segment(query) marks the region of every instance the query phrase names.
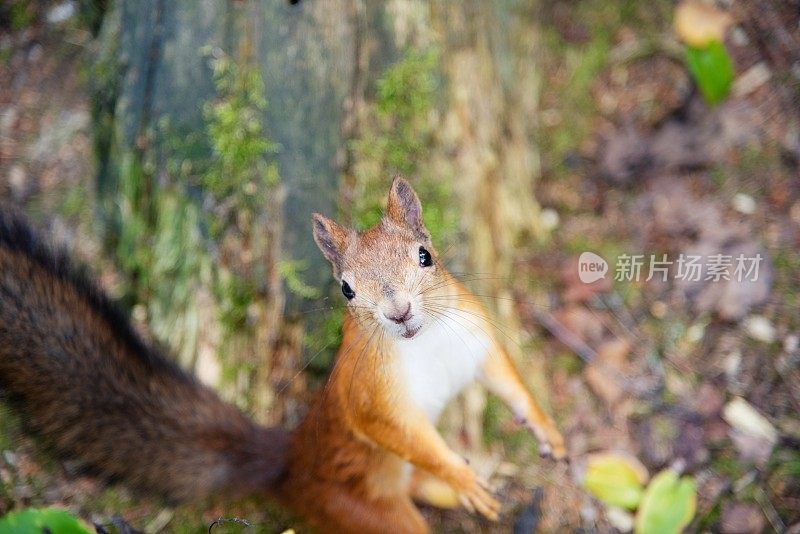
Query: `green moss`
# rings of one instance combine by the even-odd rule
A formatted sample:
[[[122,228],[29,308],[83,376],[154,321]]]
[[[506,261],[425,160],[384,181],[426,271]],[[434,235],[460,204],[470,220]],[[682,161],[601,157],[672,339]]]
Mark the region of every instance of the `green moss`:
[[[705,514],[697,518],[697,530],[703,532],[710,531],[714,531],[714,528],[720,520],[722,511],[722,501],[718,500],[714,504]]]
[[[14,450],[17,445],[15,438],[19,433],[19,418],[5,405],[0,403],[0,451],[9,451]],[[14,501],[15,490],[13,480],[9,477],[0,477],[0,504],[6,503]],[[5,464],[5,458],[0,458],[0,465]]]
[[[800,308],[800,292],[796,283],[797,277],[797,273],[800,272],[800,258],[795,250],[781,249],[769,251],[772,256],[775,273],[775,278],[773,294],[782,302],[786,309],[791,310]],[[796,314],[786,314],[782,319],[787,322],[788,326],[792,328],[796,328],[800,327],[800,317]]]
[[[307,284],[300,274],[307,269],[307,262],[302,260],[283,260],[278,263],[278,270],[289,291],[302,298],[309,299],[318,299],[321,295],[320,290]]]
[[[733,480],[737,480],[743,476],[747,471],[747,467],[740,462],[735,452],[731,449],[723,449],[716,454],[712,454],[711,467],[714,472],[727,477]]]
[[[425,222],[433,236],[435,245],[440,248],[454,236],[457,222],[452,209],[448,209],[452,193],[448,180],[434,174],[429,165],[432,154],[434,127],[432,117],[440,84],[438,76],[439,58],[435,49],[422,51],[410,50],[397,62],[390,66],[376,82],[374,102],[369,106],[364,132],[351,144],[355,158],[354,173],[356,181],[354,195],[355,203],[350,214],[355,225],[360,228],[370,228],[380,220],[389,177],[395,174],[401,174],[412,182],[423,202]]]
[[[9,4],[3,7],[0,13],[8,18],[8,22],[13,31],[18,31],[27,28],[33,24],[37,17],[37,11],[33,1],[29,0],[10,0]]]
[[[535,439],[529,431],[518,424],[509,430],[507,426],[511,418],[511,412],[502,401],[491,395],[487,400],[486,408],[484,413],[483,432],[484,445],[488,446],[496,442],[501,442],[506,449],[508,455],[517,458],[537,455],[538,446]]]
[[[222,364],[238,367],[251,355],[265,350],[256,346],[252,307],[263,305],[269,261],[280,262],[271,252],[272,240],[281,238],[271,230],[270,221],[279,215],[280,201],[276,193],[281,181],[275,157],[278,146],[264,135],[265,96],[263,83],[256,63],[238,63],[222,52],[209,59],[218,95],[204,107],[205,128],[174,122],[177,118],[163,115],[145,133],[146,147],[119,148],[115,141],[97,139],[96,147],[100,153],[99,188],[107,212],[106,241],[124,275],[123,299],[129,306],[146,302],[147,320],[158,339],[175,349],[184,365],[194,362],[204,314],[217,314],[221,344],[217,353],[237,355]],[[105,105],[98,104],[93,113],[102,133],[112,138],[115,96],[111,95]],[[308,297],[312,290],[301,283],[297,274],[303,266],[295,263],[278,266],[290,289]],[[114,92],[115,66],[101,62],[97,69],[103,93]],[[223,369],[223,376],[237,376],[237,369]]]
[[[399,61],[390,67],[377,82],[375,110],[381,132],[386,141],[384,158],[386,167],[405,175],[413,175],[418,171],[421,160],[420,155],[426,155],[430,148],[431,125],[429,115],[433,107],[437,82],[435,75],[438,64],[438,55],[433,49],[424,52],[410,51]]]
[[[800,452],[796,449],[785,447],[777,447],[773,453],[769,462],[769,469],[777,477],[786,481],[790,479],[796,485],[800,486]]]
[[[593,31],[590,41],[583,45],[574,45],[564,42],[556,29],[551,27],[544,27],[543,32],[544,43],[548,50],[554,51],[554,59],[566,73],[562,83],[557,87],[558,101],[558,110],[562,117],[561,126],[550,131],[540,139],[544,153],[550,155],[557,176],[563,176],[570,172],[562,163],[569,152],[574,150],[589,132],[591,118],[597,114],[591,90],[592,86],[607,63],[608,55],[612,47],[611,37],[606,30]]]
[[[324,313],[315,313],[314,316],[320,319],[310,321],[304,342],[308,356],[307,369],[314,374],[323,377],[332,363],[334,354],[341,342],[345,310],[344,306],[337,306],[324,310]],[[335,294],[332,298],[339,298]]]
[[[581,359],[572,352],[560,352],[553,360],[552,365],[553,369],[560,369],[567,373],[568,375],[573,376],[579,375],[581,372],[583,367]]]
[[[121,513],[131,526],[146,531],[149,523],[155,519],[164,508],[163,503],[131,496],[128,492],[112,486],[98,494],[87,508],[92,511],[92,517],[99,520],[110,532],[114,532],[110,523],[111,518]],[[252,499],[232,505],[227,504],[222,517],[238,517],[246,519],[250,524],[249,528],[231,523],[220,524],[213,528],[213,533],[234,532],[272,533],[282,531],[282,525],[291,525],[291,520],[286,512],[273,503]],[[213,520],[207,505],[184,505],[168,509],[172,515],[164,530],[175,534],[207,532]],[[136,510],[135,515],[124,511]]]
[[[65,195],[59,206],[59,210],[61,214],[68,218],[77,218],[87,213],[91,212],[91,198],[84,183],[81,182],[66,190]]]
[[[269,188],[278,184],[280,180],[277,165],[271,157],[277,152],[278,146],[263,135],[263,118],[267,103],[264,94],[264,86],[260,71],[255,64],[238,64],[222,53],[210,61],[218,94],[216,101],[207,103],[204,110],[207,121],[207,133],[213,153],[212,163],[201,179],[202,186],[218,199],[235,200],[238,206],[253,209],[260,206]]]
[[[579,2],[570,7],[570,24],[585,26],[589,33],[588,42],[576,43],[566,41],[559,30],[560,24],[543,24],[543,46],[549,52],[545,57],[545,70],[559,73],[558,77],[546,86],[545,91],[550,93],[550,97],[561,118],[559,126],[548,130],[541,138],[542,153],[547,155],[555,178],[566,178],[574,172],[563,163],[568,154],[576,150],[580,143],[592,131],[593,123],[602,112],[596,106],[593,89],[603,71],[609,66],[611,50],[617,45],[617,30],[624,27],[634,28],[639,39],[644,41],[662,33],[671,22],[673,5],[666,0],[645,3],[629,0],[622,2]]]
[[[248,281],[226,269],[218,271],[215,287],[215,292],[219,300],[219,317],[225,333],[232,333],[247,328],[248,309],[254,301],[255,296],[251,286]]]

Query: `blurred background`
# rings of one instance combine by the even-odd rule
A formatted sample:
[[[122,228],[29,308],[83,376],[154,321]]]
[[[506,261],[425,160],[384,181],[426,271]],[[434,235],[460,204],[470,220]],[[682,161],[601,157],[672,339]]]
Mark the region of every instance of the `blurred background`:
[[[37,227],[70,249],[150,339],[168,348],[180,363],[263,423],[294,426],[329,368],[339,341],[343,299],[311,237],[310,215],[315,210],[362,229],[376,222],[393,173],[407,176],[421,196],[427,223],[445,263],[490,307],[527,383],[560,424],[574,458],[570,466],[539,459],[534,439],[516,427],[506,409],[476,388],[460,398],[443,417],[441,431],[495,487],[505,509],[500,523],[491,525],[462,511],[423,510],[438,532],[624,531],[800,532],[800,175],[800,4],[795,0],[676,3],[672,0],[504,0],[492,2],[195,0],[5,0],[0,6],[0,199],[23,207]],[[294,524],[279,510],[259,503],[179,509],[100,482],[41,452],[10,411],[0,411],[0,512],[54,505],[106,526],[119,518],[147,532],[204,530],[217,516],[242,516],[266,533]],[[680,255],[733,257],[721,276],[681,277]],[[590,250],[610,264],[605,278],[582,283],[578,258]],[[761,257],[756,276],[741,282],[734,277],[737,256]],[[619,261],[642,254],[642,276],[627,276]],[[653,257],[671,263],[647,281]],[[673,511],[662,525],[647,508]]]

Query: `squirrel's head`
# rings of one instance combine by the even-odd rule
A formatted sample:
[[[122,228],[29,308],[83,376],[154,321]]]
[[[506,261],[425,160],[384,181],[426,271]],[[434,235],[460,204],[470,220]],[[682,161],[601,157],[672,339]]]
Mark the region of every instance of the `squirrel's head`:
[[[341,283],[342,292],[352,313],[359,322],[383,327],[387,333],[395,337],[410,339],[417,335],[430,319],[424,309],[424,301],[442,285],[445,279],[443,267],[437,261],[428,230],[424,226],[420,201],[409,183],[397,176],[392,183],[384,216],[378,225],[362,233],[342,226],[319,214],[313,214],[313,232],[315,240],[324,255],[331,263],[335,279]]]

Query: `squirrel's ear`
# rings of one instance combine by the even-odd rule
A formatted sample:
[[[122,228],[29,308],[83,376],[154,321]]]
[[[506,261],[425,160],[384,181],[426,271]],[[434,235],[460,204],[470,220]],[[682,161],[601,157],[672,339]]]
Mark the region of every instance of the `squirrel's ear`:
[[[342,254],[346,245],[348,236],[348,231],[343,227],[331,220],[318,213],[312,214],[313,234],[315,241],[325,257],[330,261],[337,273],[340,271]]]
[[[427,241],[431,238],[424,224],[421,204],[417,195],[409,183],[402,177],[396,176],[393,180],[388,199],[386,211],[386,216],[395,223],[408,228],[414,233],[417,238]]]

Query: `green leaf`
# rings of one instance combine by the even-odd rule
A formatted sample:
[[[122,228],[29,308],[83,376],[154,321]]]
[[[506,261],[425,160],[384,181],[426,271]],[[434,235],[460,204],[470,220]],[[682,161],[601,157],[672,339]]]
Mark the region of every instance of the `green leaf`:
[[[45,532],[51,532],[57,534],[90,534],[88,530],[71,514],[65,510],[53,508],[43,509],[30,508],[25,510],[9,513],[0,520],[0,534],[41,534]]]
[[[639,534],[678,534],[689,524],[694,516],[696,507],[696,488],[694,478],[687,476],[680,478],[674,469],[665,469],[655,476],[643,495],[637,516],[635,532]]]
[[[723,44],[719,41],[711,41],[707,46],[700,48],[689,46],[686,51],[686,60],[688,68],[695,80],[706,102],[711,105],[715,105],[722,101],[729,93],[734,77],[734,69],[732,61]]]
[[[629,460],[618,456],[607,454],[593,456],[587,464],[586,475],[584,481],[584,486],[593,496],[607,504],[621,507],[633,510],[637,507],[641,499],[643,491],[643,483],[646,478],[646,474],[642,474],[643,469],[635,465]]]

